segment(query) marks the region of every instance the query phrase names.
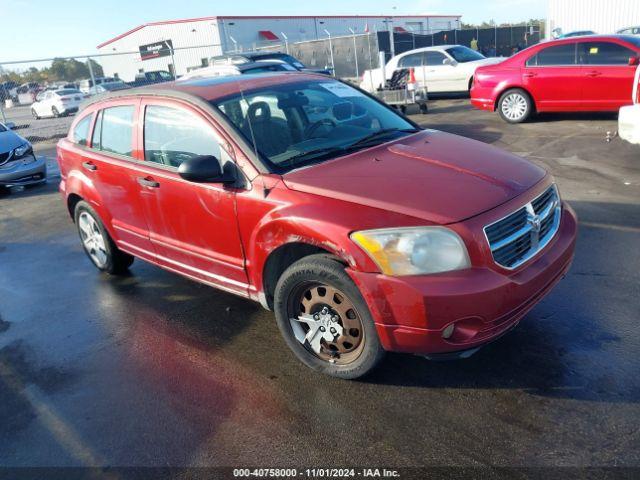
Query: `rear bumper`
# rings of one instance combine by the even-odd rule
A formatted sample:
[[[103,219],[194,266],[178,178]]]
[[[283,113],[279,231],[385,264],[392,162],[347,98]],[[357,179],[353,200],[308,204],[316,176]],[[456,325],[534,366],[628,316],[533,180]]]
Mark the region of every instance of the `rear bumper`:
[[[562,220],[558,233],[549,245],[525,266],[513,272],[504,273],[488,268],[472,268],[467,270],[426,276],[391,277],[373,273],[349,272],[363,294],[373,316],[381,343],[386,350],[427,355],[457,352],[463,357],[466,351],[476,348],[494,340],[515,326],[525,314],[539,302],[567,272],[572,262],[577,232],[577,218],[566,203],[563,207]],[[450,339],[443,338],[443,331],[452,324],[456,325]]]
[[[470,96],[470,100],[472,105],[477,108],[483,110],[494,111],[495,101],[492,94],[492,89],[480,87],[475,82],[471,89]]]
[[[41,183],[46,181],[46,164],[45,160],[34,157],[35,161],[25,165],[22,159],[14,161],[0,167],[0,185],[5,186],[27,185]]]

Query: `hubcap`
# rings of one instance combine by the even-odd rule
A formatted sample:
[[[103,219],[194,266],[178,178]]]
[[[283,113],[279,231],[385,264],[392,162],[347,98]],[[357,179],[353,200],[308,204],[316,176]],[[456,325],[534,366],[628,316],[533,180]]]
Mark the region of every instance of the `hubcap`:
[[[105,266],[107,262],[107,253],[103,235],[101,233],[97,223],[93,217],[88,212],[82,212],[79,217],[78,223],[80,234],[84,247],[96,265],[101,268]]]
[[[525,114],[527,109],[527,101],[525,97],[521,94],[517,93],[510,93],[503,101],[501,107],[502,112],[504,116],[511,120],[518,120],[522,118]]]
[[[353,362],[361,353],[364,346],[364,332],[359,314],[348,297],[339,290],[333,287],[321,284],[307,284],[300,287],[292,296],[289,311],[290,324],[297,340],[318,357],[331,363],[340,364],[347,364]]]

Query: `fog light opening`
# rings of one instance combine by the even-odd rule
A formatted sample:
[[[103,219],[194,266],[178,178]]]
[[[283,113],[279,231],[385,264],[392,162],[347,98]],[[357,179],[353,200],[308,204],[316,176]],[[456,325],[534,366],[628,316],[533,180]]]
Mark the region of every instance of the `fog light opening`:
[[[454,325],[453,323],[449,325],[442,331],[442,335],[443,339],[448,339],[453,335],[455,328],[455,323]]]

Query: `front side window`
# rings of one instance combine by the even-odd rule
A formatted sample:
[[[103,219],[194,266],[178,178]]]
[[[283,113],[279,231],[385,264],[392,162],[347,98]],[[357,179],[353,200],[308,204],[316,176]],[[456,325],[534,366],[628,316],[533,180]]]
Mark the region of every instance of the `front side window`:
[[[425,64],[429,66],[442,66],[444,61],[447,57],[443,53],[435,51],[426,51],[425,54]]]
[[[271,167],[275,172],[282,173],[307,164],[319,162],[401,137],[417,131],[416,127],[384,105],[350,86],[334,80],[309,80],[258,88],[212,102],[231,122]]]
[[[527,66],[559,66],[576,65],[576,43],[571,43],[548,47],[540,51],[533,57],[527,61]]]
[[[156,163],[177,168],[184,161],[197,156],[214,156],[221,161],[222,151],[218,141],[213,133],[212,129],[204,119],[188,111],[178,108],[155,105],[148,105],[145,110],[144,131],[144,138],[145,160]]]
[[[107,108],[103,110],[98,118],[92,141],[92,147],[107,152],[128,156],[132,156],[133,144],[133,124],[135,108],[127,105]]]
[[[73,131],[72,136],[72,141],[79,145],[86,146],[88,142],[90,125],[91,126],[92,114],[88,114],[77,123]]]
[[[628,65],[629,58],[637,55],[632,50],[618,44],[610,42],[588,42],[579,44],[579,57],[582,64],[595,65]]]

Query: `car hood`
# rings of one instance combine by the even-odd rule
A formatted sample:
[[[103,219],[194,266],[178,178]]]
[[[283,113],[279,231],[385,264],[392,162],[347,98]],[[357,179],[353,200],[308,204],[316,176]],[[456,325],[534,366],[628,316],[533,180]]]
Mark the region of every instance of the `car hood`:
[[[8,152],[25,143],[24,139],[12,131],[8,130],[0,133],[0,153],[4,153]]]
[[[476,67],[479,67],[489,65],[494,65],[500,63],[507,59],[504,57],[490,57],[479,60],[478,60],[473,61],[465,63],[468,65],[472,65]]]
[[[283,176],[284,183],[291,189],[391,211],[439,224],[455,223],[496,207],[523,193],[543,179],[546,173],[543,169],[518,156],[474,140],[434,130],[426,131],[326,162],[292,171]]]

